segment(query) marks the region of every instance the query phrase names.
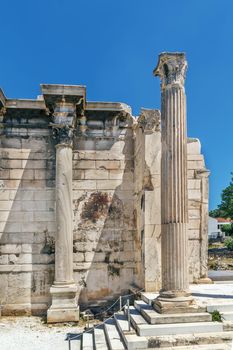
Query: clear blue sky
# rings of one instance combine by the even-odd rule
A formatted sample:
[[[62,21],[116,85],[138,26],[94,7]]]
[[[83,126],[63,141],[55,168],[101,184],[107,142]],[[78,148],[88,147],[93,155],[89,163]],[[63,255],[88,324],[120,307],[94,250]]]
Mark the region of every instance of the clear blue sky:
[[[160,108],[160,95],[159,80],[151,75],[157,61],[158,54],[163,51],[186,51],[189,66],[186,85],[188,104],[188,136],[200,138],[207,165],[211,171],[210,186],[210,208],[213,209],[219,203],[221,190],[228,185],[233,167],[233,85],[233,0],[228,0],[63,0],[10,0],[1,2],[1,47],[0,60],[1,64],[0,85],[9,98],[35,98],[39,93],[39,83],[83,84],[87,86],[87,100],[123,101],[132,106],[134,115],[138,114],[141,107]]]

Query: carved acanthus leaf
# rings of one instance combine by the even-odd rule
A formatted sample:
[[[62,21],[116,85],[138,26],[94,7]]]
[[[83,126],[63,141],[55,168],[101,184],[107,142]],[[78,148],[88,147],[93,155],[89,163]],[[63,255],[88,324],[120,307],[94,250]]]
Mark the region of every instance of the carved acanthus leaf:
[[[160,122],[161,120],[160,115],[160,111],[155,109],[146,109],[142,108],[141,111],[140,117],[138,119],[138,123],[142,128],[144,131],[145,132],[155,132],[155,131],[159,132],[160,130]]]
[[[168,85],[175,84],[182,86],[184,85],[186,75],[187,67],[187,62],[185,56],[185,54],[181,53],[164,53],[160,55],[159,62],[154,72],[155,75],[160,77],[161,81],[162,88],[164,88]]]

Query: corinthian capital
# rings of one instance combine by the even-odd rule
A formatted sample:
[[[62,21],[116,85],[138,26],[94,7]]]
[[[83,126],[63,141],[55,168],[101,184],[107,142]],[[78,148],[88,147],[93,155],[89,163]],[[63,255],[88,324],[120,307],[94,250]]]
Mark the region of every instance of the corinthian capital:
[[[141,113],[138,119],[138,123],[141,128],[142,126],[143,131],[146,133],[151,133],[157,131],[157,132],[160,131],[160,121],[161,117],[160,115],[160,111],[155,109],[148,109],[142,108],[141,111]]]
[[[187,62],[184,53],[161,53],[159,56],[159,60],[157,65],[153,72],[155,76],[159,76],[161,80],[161,84],[162,88],[163,89],[170,85],[178,85],[183,87],[184,85],[186,74],[187,66]]]

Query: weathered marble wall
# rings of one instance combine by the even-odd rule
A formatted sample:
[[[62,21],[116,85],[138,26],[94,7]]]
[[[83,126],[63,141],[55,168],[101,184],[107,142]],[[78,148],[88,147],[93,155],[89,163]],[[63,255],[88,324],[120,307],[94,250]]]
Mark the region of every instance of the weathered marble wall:
[[[47,308],[50,301],[49,289],[53,281],[54,267],[54,240],[55,234],[54,181],[55,155],[50,133],[48,129],[48,125],[45,118],[37,116],[29,120],[24,120],[25,128],[18,124],[18,120],[13,120],[10,116],[5,119],[6,124],[5,135],[1,137],[0,161],[0,303],[2,307],[2,314],[9,314],[32,313],[38,313]],[[34,128],[35,122],[40,123],[40,129]]]
[[[117,138],[106,137],[98,138],[85,138],[77,140],[74,152],[73,170],[74,174],[73,180],[74,202],[74,264],[75,278],[80,286],[80,303],[86,303],[91,300],[98,300],[109,297],[127,290],[137,277],[136,265],[140,257],[140,250],[137,249],[135,239],[134,196],[134,151],[133,132],[131,128],[126,128],[121,130]]]
[[[75,136],[73,154],[73,195],[74,225],[73,257],[74,277],[79,289],[79,304],[81,305],[111,298],[129,289],[130,285],[135,284],[149,291],[159,289],[161,280],[160,273],[160,241],[161,235],[160,220],[160,184],[161,138],[157,116],[158,111],[144,112],[138,120],[128,117],[112,124],[113,119],[102,121],[102,114],[89,113],[88,123],[81,124],[80,132]],[[4,132],[0,139],[0,303],[3,307],[2,314],[39,313],[46,311],[51,302],[49,290],[54,280],[55,204],[55,149],[48,114],[42,106],[40,111],[30,111],[22,109],[17,113],[20,117],[15,117],[15,111],[8,111],[4,117]],[[193,139],[188,142],[189,214],[190,281],[206,277],[206,265],[207,241],[206,222],[208,207],[208,178],[198,140]],[[149,114],[148,121],[144,116]]]

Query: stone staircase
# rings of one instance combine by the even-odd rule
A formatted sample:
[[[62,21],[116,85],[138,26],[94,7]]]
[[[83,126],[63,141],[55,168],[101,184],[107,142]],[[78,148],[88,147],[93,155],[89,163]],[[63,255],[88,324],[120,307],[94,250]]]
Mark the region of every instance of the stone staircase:
[[[141,293],[141,300],[135,300],[134,305],[129,307],[130,317],[130,330],[129,327],[127,310],[116,313],[113,318],[106,321],[103,325],[95,327],[91,332],[83,334],[79,340],[72,341],[72,350],[124,350],[122,349],[135,350],[157,349],[170,350],[232,350],[233,328],[233,303],[226,304],[212,305],[207,307],[208,312],[204,309],[197,313],[181,314],[167,314],[165,315],[157,313],[152,306],[153,295],[146,293]],[[210,312],[218,310],[222,316],[223,322],[212,322]]]

